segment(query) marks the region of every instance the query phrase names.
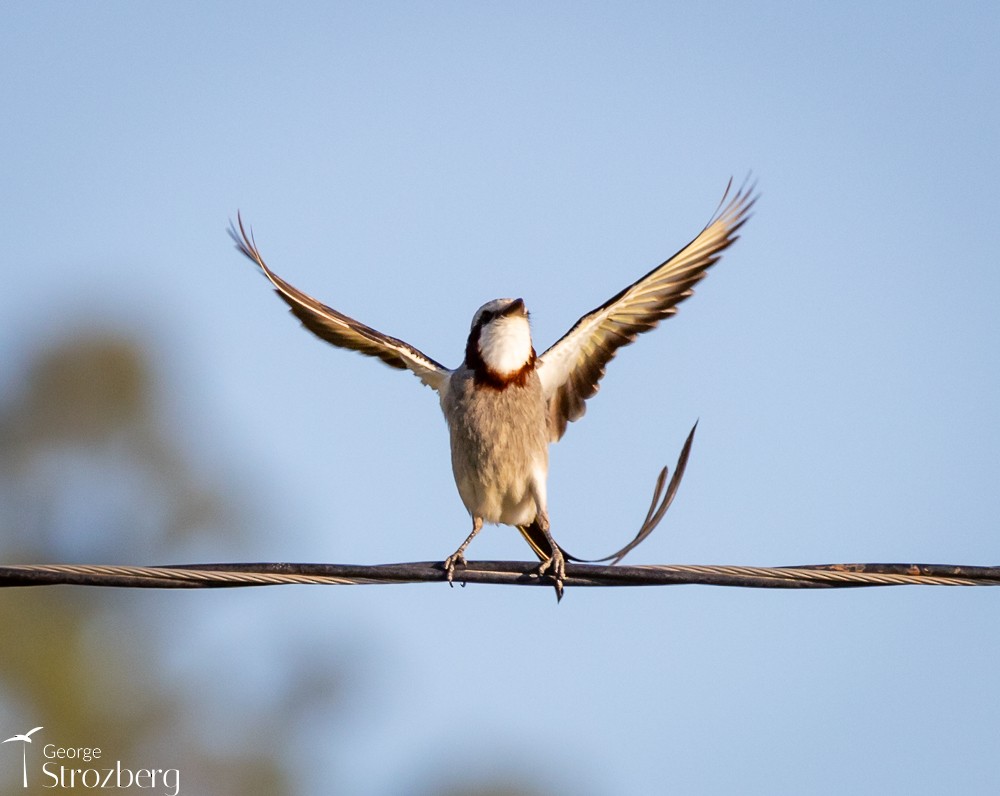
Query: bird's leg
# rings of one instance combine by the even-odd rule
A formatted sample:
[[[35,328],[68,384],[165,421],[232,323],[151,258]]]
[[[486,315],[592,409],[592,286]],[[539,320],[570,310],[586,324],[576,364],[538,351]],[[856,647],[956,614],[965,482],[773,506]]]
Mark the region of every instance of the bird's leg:
[[[480,531],[483,525],[483,521],[481,517],[473,517],[473,529],[469,535],[456,551],[444,561],[444,566],[449,584],[453,585],[453,580],[455,565],[458,564],[465,566],[466,562],[464,555],[464,551]]]
[[[557,602],[562,600],[566,570],[566,562],[562,550],[552,536],[549,530],[549,520],[545,511],[540,511],[536,518],[537,523],[550,546],[552,553],[550,557],[541,563],[536,572],[539,577],[550,571],[555,583]]]

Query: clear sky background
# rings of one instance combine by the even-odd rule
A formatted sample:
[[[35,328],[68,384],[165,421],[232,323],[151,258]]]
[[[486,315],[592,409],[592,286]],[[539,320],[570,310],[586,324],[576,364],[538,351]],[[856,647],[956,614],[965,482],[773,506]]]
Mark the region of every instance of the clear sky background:
[[[638,529],[658,467],[674,461],[691,423],[701,419],[688,474],[667,520],[630,562],[770,565],[864,561],[1000,564],[1000,199],[1000,11],[995,3],[263,3],[38,3],[8,5],[0,31],[0,239],[0,395],[14,392],[30,357],[49,341],[95,325],[139,336],[159,370],[172,435],[196,451],[207,480],[234,472],[254,536],[236,543],[206,527],[189,552],[190,560],[374,563],[444,559],[470,527],[452,480],[446,430],[435,395],[410,376],[323,344],[304,332],[225,236],[226,223],[240,209],[270,266],[300,289],[455,366],[475,308],[495,296],[523,296],[532,312],[536,348],[544,349],[588,311],[689,241],[709,218],[730,177],[756,176],[763,195],[743,234],[675,317],[619,354],[585,416],[552,451],[548,500],[556,539],[581,556],[606,554]],[[1000,712],[1000,590],[924,588],[817,592],[729,590],[705,587],[570,590],[558,606],[550,589],[416,586],[142,594],[150,620],[189,624],[188,644],[165,655],[212,686],[203,721],[275,689],[282,644],[300,648],[312,667],[345,666],[341,711],[298,728],[302,793],[322,792],[328,770],[352,793],[395,794],[433,776],[470,783],[503,771],[544,793],[915,793],[1000,791],[996,719]],[[492,528],[475,541],[469,558],[531,558],[515,530]],[[136,593],[116,590],[103,599],[129,602]]]

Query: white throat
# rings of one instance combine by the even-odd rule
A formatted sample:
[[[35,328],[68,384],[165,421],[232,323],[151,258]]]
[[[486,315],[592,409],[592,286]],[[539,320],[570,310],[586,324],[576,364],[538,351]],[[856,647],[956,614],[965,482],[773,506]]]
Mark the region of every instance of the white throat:
[[[502,376],[517,372],[530,360],[532,350],[529,323],[527,317],[519,316],[499,317],[486,324],[480,331],[479,344],[479,351],[483,361],[490,370]]]

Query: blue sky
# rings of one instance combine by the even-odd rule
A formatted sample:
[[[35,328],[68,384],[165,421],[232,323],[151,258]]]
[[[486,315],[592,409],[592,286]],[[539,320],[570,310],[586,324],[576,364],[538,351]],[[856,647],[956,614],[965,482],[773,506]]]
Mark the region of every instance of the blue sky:
[[[672,320],[619,354],[585,416],[552,451],[549,499],[555,537],[579,555],[604,554],[636,531],[658,468],[674,459],[692,422],[701,419],[689,472],[665,523],[630,559],[635,562],[782,564],[881,561],[994,564],[1000,559],[1000,271],[998,267],[1000,11],[992,4],[623,3],[23,4],[7,9],[1,32],[0,208],[5,284],[0,300],[0,391],[12,391],[30,356],[46,342],[94,324],[138,334],[161,370],[169,418],[206,468],[237,468],[257,535],[239,545],[208,530],[191,553],[203,560],[285,560],[375,563],[445,558],[469,530],[451,475],[446,432],[434,394],[413,378],[310,338],[232,248],[224,228],[239,208],[272,268],[301,289],[456,366],[474,309],[494,296],[523,296],[532,312],[536,348],[545,349],[584,313],[686,243],[710,217],[729,178],[753,171],[763,195],[741,238]],[[360,660],[347,700],[354,721],[303,728],[303,748],[325,758],[354,792],[399,793],[415,774],[454,767],[473,776],[510,768],[549,793],[821,793],[852,791],[933,793],[958,779],[973,793],[1000,790],[995,723],[1000,697],[996,591],[919,588],[809,594],[710,589],[571,590],[558,607],[548,589],[423,586],[144,596],[159,617],[212,608],[192,643],[207,654],[223,705],[269,683],[268,666],[233,666],[263,626],[323,635],[331,655]],[[491,528],[470,549],[471,558],[529,558],[515,531]]]

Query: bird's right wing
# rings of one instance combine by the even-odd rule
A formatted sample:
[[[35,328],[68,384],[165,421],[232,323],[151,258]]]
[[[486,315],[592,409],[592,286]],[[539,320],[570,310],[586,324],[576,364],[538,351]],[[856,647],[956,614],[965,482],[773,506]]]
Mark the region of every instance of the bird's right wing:
[[[248,234],[238,213],[238,231],[231,223],[229,233],[240,252],[255,263],[274,286],[276,292],[306,328],[331,344],[377,358],[391,367],[410,370],[426,385],[440,392],[450,373],[448,369],[405,342],[382,333],[331,308],[295,288],[269,269],[260,254],[253,239],[252,232]]]
[[[606,366],[620,348],[633,342],[638,335],[656,327],[660,321],[674,314],[678,303],[692,295],[693,287],[719,258],[722,251],[734,242],[756,199],[753,186],[744,186],[727,202],[731,182],[716,213],[698,236],[673,256],[597,308],[580,318],[566,334],[542,355],[538,372],[549,409],[551,442],[559,441],[569,422],[579,419],[585,413],[585,401],[596,394]]]

